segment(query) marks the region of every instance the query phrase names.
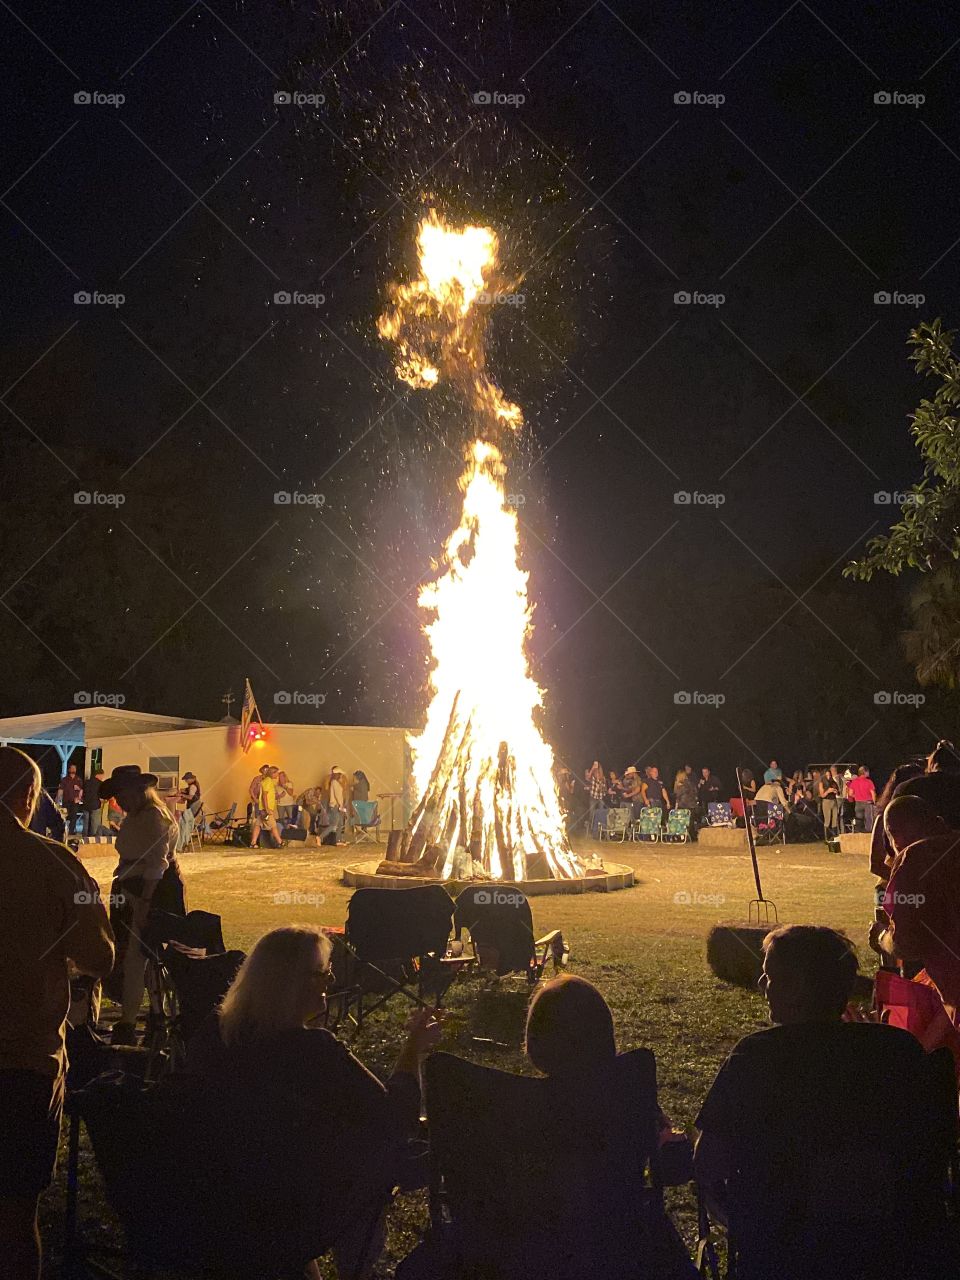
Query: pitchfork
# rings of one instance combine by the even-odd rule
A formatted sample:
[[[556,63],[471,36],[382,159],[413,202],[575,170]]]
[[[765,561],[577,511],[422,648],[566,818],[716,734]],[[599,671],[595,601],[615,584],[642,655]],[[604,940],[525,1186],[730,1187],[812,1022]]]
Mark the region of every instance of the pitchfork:
[[[748,903],[748,924],[765,925],[778,924],[778,914],[775,902],[764,898],[750,813],[746,801],[739,768],[735,770],[744,817],[745,826],[757,892],[757,897]]]

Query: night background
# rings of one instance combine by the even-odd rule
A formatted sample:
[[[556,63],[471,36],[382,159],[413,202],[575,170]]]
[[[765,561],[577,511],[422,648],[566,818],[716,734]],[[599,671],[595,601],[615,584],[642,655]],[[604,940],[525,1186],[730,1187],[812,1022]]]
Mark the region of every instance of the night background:
[[[956,695],[927,686],[922,707],[877,704],[876,693],[921,693],[900,642],[915,574],[853,582],[841,570],[899,515],[874,495],[906,490],[922,473],[907,417],[932,387],[908,363],[907,332],[925,319],[957,323],[959,146],[955,88],[960,18],[947,3],[839,5],[539,3],[247,4],[49,5],[0,15],[7,53],[7,142],[2,201],[7,263],[1,356],[7,477],[2,520],[5,639],[0,701],[7,715],[72,707],[77,690],[123,695],[129,708],[216,720],[249,675],[264,718],[420,726],[428,655],[415,595],[459,513],[457,478],[470,426],[452,401],[399,383],[375,327],[390,282],[413,275],[416,225],[426,210],[495,227],[523,303],[497,308],[490,371],[527,419],[509,467],[534,612],[533,671],[547,691],[546,730],[560,758],[578,772],[597,755],[609,769],[634,760],[711,765],[727,779],[734,764],[863,759],[877,772],[954,731]],[[276,690],[323,696],[319,707],[274,706]],[[81,291],[125,295],[122,305],[74,303]],[[677,693],[723,695],[722,706],[677,703]],[[925,96],[922,105],[874,102],[876,92]],[[323,304],[275,303],[279,291],[323,296]],[[323,103],[274,103],[275,93],[323,95]],[[76,93],[126,96],[123,104],[73,102]],[[875,292],[925,296],[923,302],[874,303]],[[722,305],[674,302],[682,293],[724,296]],[[675,94],[724,95],[724,103],[675,102]],[[77,493],[123,496],[122,504],[74,501]],[[308,503],[276,504],[275,492],[317,495]],[[675,494],[722,495],[723,502],[675,502]]]

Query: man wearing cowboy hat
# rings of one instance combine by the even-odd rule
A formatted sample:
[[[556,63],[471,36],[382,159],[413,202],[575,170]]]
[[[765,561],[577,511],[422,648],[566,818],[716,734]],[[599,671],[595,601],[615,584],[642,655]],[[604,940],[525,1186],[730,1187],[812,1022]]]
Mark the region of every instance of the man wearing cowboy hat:
[[[623,779],[623,801],[632,807],[634,819],[638,818],[640,809],[643,805],[643,789],[642,782],[635,765],[629,765],[625,771]]]
[[[113,938],[97,884],[65,845],[29,830],[29,823],[42,787],[39,769],[29,757],[10,746],[0,747],[0,841],[5,887],[0,899],[0,1260],[0,1272],[10,1280],[37,1280],[41,1263],[37,1216],[38,1198],[51,1181],[58,1145],[66,1069],[65,1026],[70,1000],[68,966],[97,979],[110,971],[114,955]]]
[[[348,842],[339,839],[342,834],[347,814],[345,803],[344,780],[344,772],[338,765],[334,765],[331,769],[328,791],[329,795],[328,808],[330,812],[330,821],[338,822],[337,839],[338,845],[344,845]]]
[[[115,799],[125,814],[114,845],[119,859],[114,875],[111,915],[121,952],[114,970],[112,998],[121,997],[121,1018],[112,1031],[113,1045],[135,1045],[137,1041],[135,1027],[145,988],[145,960],[140,940],[158,885],[169,872],[180,885],[180,904],[182,909],[182,883],[175,854],[178,840],[178,826],[157,793],[158,775],[143,772],[137,764],[116,766],[109,779],[100,784],[100,796],[105,799]]]

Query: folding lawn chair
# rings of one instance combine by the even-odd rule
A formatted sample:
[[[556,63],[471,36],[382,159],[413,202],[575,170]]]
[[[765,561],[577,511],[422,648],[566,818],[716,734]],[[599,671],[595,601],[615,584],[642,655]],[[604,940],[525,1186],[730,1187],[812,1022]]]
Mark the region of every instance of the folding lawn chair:
[[[771,845],[778,842],[786,845],[785,814],[783,807],[777,802],[756,800],[754,804],[751,819],[756,835],[757,844]]]
[[[494,969],[498,976],[514,972],[525,974],[530,985],[540,980],[550,958],[555,971],[565,965],[568,951],[560,931],[554,930],[539,938],[535,935],[529,901],[516,885],[498,882],[489,886],[468,886],[457,896],[453,919],[454,937],[459,942],[467,931],[480,968]]]
[[[709,802],[707,808],[707,826],[731,828],[735,826],[735,822],[730,802]]]
[[[343,976],[356,1004],[355,1025],[399,993],[417,1005],[429,998],[436,1005],[467,960],[461,955],[448,954],[454,904],[443,885],[436,884],[399,889],[360,888],[349,900],[344,936],[348,972]],[[371,1005],[365,1003],[368,996],[373,998]]]
[[[226,993],[245,957],[242,951],[225,949],[222,936],[221,917],[209,912],[193,911],[184,916],[163,912],[152,912],[144,932],[143,939],[147,962],[147,990],[149,1001],[145,1040],[148,1056],[147,1078],[152,1079],[184,1065],[187,1043]]]
[[[350,1224],[342,1219],[351,1195],[342,1196],[338,1179],[345,1164],[351,1167],[343,1176],[348,1185],[366,1151],[362,1141],[331,1159],[334,1136],[323,1131],[322,1117],[308,1125],[296,1108],[268,1106],[261,1111],[241,1104],[228,1091],[186,1074],[175,1074],[150,1086],[126,1076],[102,1076],[70,1099],[71,1119],[75,1117],[78,1148],[80,1119],[86,1127],[110,1205],[122,1224],[124,1240],[122,1275],[146,1276],[169,1271],[184,1279],[265,1280],[302,1277],[307,1262],[325,1253]],[[90,1258],[76,1230],[76,1194],[67,1215],[64,1272],[70,1280],[93,1275],[120,1278]],[[389,1175],[373,1170],[380,1197],[385,1205],[390,1196]]]
[[[617,840],[622,844],[628,835],[633,818],[633,812],[631,806],[607,809],[605,815],[605,820],[599,826],[599,839]]]
[[[664,842],[678,842],[683,843],[689,841],[689,831],[691,819],[691,810],[684,808],[670,810],[667,815],[666,826],[661,837]]]
[[[658,806],[644,806],[640,811],[638,819],[634,824],[632,831],[633,839],[653,842],[657,842],[661,839],[663,818],[663,810]]]
[[[236,818],[237,802],[234,802],[228,810],[204,816],[202,823],[198,825],[201,842],[205,841],[209,843],[226,843],[230,840],[235,829],[239,824],[240,820]]]
[[[354,832],[354,843],[360,843],[371,839],[371,830],[376,841],[379,845],[379,832],[381,820],[378,810],[378,802],[374,800],[352,801],[353,815],[352,825]]]
[[[618,1056],[600,1076],[563,1081],[508,1074],[443,1053],[432,1053],[425,1065],[426,1101],[430,1139],[430,1196],[432,1231],[424,1246],[440,1263],[432,1274],[476,1280],[581,1280],[586,1275],[612,1280],[667,1274],[669,1269],[643,1265],[665,1249],[663,1227],[670,1233],[656,1179],[658,1116],[655,1062],[651,1051],[642,1049]],[[680,1260],[684,1251],[674,1233],[672,1243]]]

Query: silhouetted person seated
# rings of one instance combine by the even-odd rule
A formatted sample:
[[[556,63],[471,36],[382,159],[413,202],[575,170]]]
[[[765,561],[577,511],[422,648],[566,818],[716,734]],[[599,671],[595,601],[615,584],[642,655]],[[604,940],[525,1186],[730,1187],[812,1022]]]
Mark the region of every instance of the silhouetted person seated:
[[[618,1056],[611,1011],[599,991],[582,978],[567,975],[545,983],[533,996],[528,1009],[525,1044],[527,1058],[545,1078],[521,1077],[436,1054],[428,1064],[430,1141],[440,1144],[433,1155],[446,1175],[465,1165],[450,1191],[450,1231],[432,1235],[399,1266],[396,1280],[578,1280],[589,1275],[611,1280],[684,1280],[697,1274],[657,1194],[643,1183],[643,1168],[655,1157],[659,1132],[668,1123],[657,1103],[655,1062],[649,1049]]]
[[[325,1028],[306,1025],[326,1011],[326,994],[333,981],[330,939],[320,930],[302,925],[273,929],[257,941],[218,1010],[189,1042],[187,1071],[211,1084],[210,1097],[242,1119],[241,1143],[250,1143],[249,1126],[260,1154],[249,1170],[250,1212],[267,1215],[260,1194],[264,1182],[298,1197],[307,1215],[314,1207],[324,1245],[334,1244],[340,1271],[353,1279],[373,1266],[382,1246],[382,1215],[389,1193],[407,1174],[407,1144],[418,1124],[420,1109],[419,1059],[439,1038],[439,1026],[432,1013],[420,1009],[409,1023],[408,1038],[385,1086]],[[293,1137],[288,1151],[273,1137],[280,1129]]]
[[[726,1220],[739,1253],[738,1280],[887,1280],[936,1280],[957,1274],[955,1259],[947,1257],[941,1235],[946,1135],[922,1047],[909,1033],[882,1023],[842,1021],[858,970],[855,949],[845,936],[823,926],[800,925],[777,928],[765,938],[762,984],[774,1026],[741,1039],[721,1069],[697,1117],[696,1175],[713,1205]]]

